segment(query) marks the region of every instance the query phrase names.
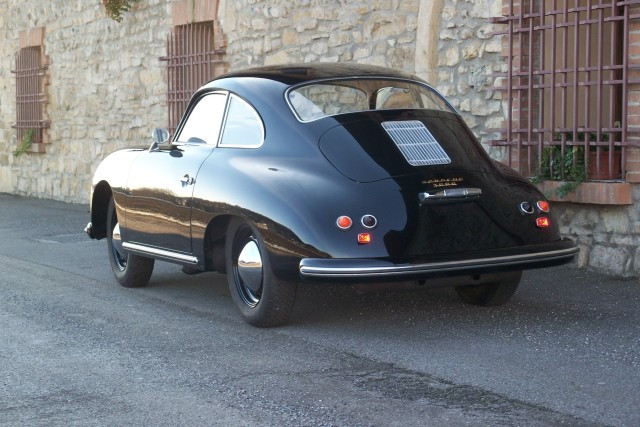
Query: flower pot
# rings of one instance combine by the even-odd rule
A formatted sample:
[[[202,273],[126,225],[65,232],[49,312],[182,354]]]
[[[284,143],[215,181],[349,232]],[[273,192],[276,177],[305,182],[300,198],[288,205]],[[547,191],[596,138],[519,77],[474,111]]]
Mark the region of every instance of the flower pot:
[[[600,169],[598,174],[597,165],[598,151],[589,151],[589,165],[587,179],[594,180],[603,180],[620,179],[621,173],[621,150],[613,150],[613,169],[609,171],[609,151],[605,150],[601,150],[599,154],[600,164]]]

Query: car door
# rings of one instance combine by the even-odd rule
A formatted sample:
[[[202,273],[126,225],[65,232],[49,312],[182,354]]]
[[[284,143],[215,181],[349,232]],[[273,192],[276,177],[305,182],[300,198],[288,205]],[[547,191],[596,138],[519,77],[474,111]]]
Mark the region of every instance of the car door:
[[[129,199],[126,207],[126,235],[122,235],[128,242],[142,246],[141,250],[161,249],[170,253],[162,252],[163,256],[171,258],[171,253],[178,255],[173,258],[181,259],[178,254],[188,254],[192,253],[191,238],[191,220],[192,198],[200,167],[216,146],[220,132],[227,100],[227,94],[222,92],[214,92],[201,97],[190,111],[188,117],[171,144],[140,154],[134,162],[128,179]]]

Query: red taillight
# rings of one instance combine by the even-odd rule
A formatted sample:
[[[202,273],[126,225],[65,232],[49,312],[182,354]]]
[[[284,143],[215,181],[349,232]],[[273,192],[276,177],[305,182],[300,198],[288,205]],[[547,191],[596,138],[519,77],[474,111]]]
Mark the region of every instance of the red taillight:
[[[540,217],[536,219],[536,226],[539,228],[547,228],[550,226],[550,222],[549,218],[545,217]]]
[[[549,212],[550,208],[548,201],[538,201],[537,204],[538,209],[542,212]]]
[[[370,233],[361,233],[359,234],[358,235],[358,244],[367,244],[371,242],[372,237]]]
[[[350,217],[346,216],[341,216],[337,219],[336,223],[337,227],[341,229],[342,230],[347,230],[351,227],[353,223]]]

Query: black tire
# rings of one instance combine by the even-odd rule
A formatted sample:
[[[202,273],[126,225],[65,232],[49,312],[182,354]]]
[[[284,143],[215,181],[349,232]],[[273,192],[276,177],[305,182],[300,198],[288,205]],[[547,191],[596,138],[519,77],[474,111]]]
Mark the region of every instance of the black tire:
[[[154,265],[154,259],[147,258],[137,255],[127,254],[118,249],[118,245],[114,243],[113,233],[118,221],[113,198],[111,198],[108,209],[107,220],[107,232],[108,254],[113,274],[121,285],[128,288],[139,287],[145,286],[148,282],[152,274]]]
[[[259,327],[272,327],[280,325],[287,321],[294,307],[297,283],[278,280],[273,274],[268,254],[260,234],[255,227],[238,218],[234,218],[230,222],[227,229],[225,251],[225,258],[227,277],[230,293],[244,320],[251,325]],[[243,262],[239,263],[241,256],[244,252]]]
[[[510,274],[508,278],[499,282],[476,285],[456,286],[455,289],[458,295],[463,302],[468,304],[480,306],[497,306],[505,304],[511,298],[518,288],[521,279],[522,271]]]

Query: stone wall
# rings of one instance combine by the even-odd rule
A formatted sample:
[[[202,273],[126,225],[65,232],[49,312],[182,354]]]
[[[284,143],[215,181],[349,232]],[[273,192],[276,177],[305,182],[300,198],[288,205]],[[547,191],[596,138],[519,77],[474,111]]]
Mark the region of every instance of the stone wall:
[[[501,128],[505,117],[501,100],[501,93],[491,89],[500,85],[499,78],[491,77],[491,74],[506,71],[504,60],[501,55],[502,43],[499,37],[492,37],[491,32],[501,29],[489,22],[489,18],[499,16],[502,11],[502,0],[445,0],[442,11],[438,46],[437,75],[437,87],[452,103],[460,112],[469,126],[484,144],[486,149],[491,151],[488,142],[496,137],[495,133],[486,132],[485,129]],[[499,156],[497,150],[491,154]]]
[[[5,0],[0,15],[0,122],[0,191],[75,202],[87,202],[92,174],[100,161],[109,153],[132,143],[149,143],[150,127],[166,125],[166,81],[164,65],[157,58],[166,54],[166,37],[170,27],[170,6],[165,0],[141,0],[120,25],[107,17],[99,1],[89,0],[70,2],[63,0]],[[48,113],[51,123],[49,133],[51,143],[46,146],[46,153],[27,153],[17,157],[13,154],[18,144],[16,131],[10,127],[15,124],[15,77],[10,71],[15,68],[14,56],[19,46],[19,32],[35,27],[45,27],[44,50],[52,62],[49,66]]]
[[[578,244],[581,250],[577,263],[578,267],[590,267],[613,274],[624,276],[640,276],[640,211],[637,207],[640,202],[640,186],[635,185],[634,190],[634,206],[597,206],[572,203],[554,203],[553,208],[560,224],[560,230],[563,235],[573,238]]]
[[[354,62],[391,67],[409,72],[414,72],[414,51],[418,18],[419,0],[377,0],[364,2],[346,2],[335,0],[263,0],[240,0],[221,3],[220,14],[221,23],[228,40],[227,56],[231,70],[255,66],[299,62]]]

